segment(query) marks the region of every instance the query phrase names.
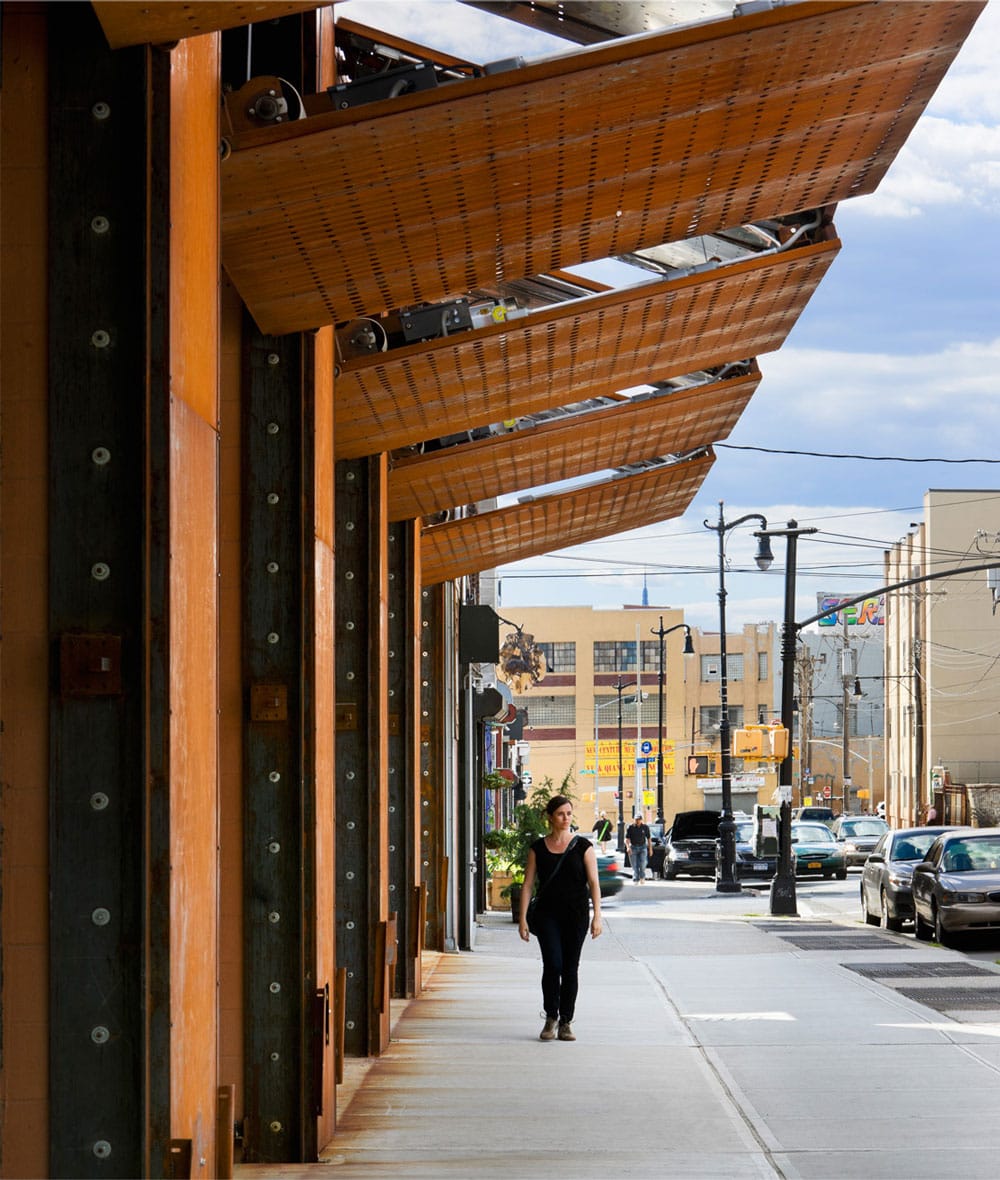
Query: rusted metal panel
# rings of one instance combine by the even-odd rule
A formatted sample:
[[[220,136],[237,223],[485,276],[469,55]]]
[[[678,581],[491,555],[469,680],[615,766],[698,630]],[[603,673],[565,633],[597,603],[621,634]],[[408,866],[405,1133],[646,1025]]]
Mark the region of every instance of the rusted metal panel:
[[[114,49],[146,43],[159,44],[203,35],[210,32],[274,20],[287,15],[309,11],[322,6],[313,0],[207,0],[196,3],[161,0],[151,4],[148,0],[94,0],[92,6],[98,17],[109,45]]]
[[[149,135],[145,117],[149,79],[142,51],[111,55],[88,5],[49,10],[48,104],[49,430],[49,634],[112,634],[122,636],[120,695],[49,696],[49,1138],[48,1176],[125,1176],[148,1175],[145,990],[147,875],[145,832],[149,708],[145,670],[146,549],[149,503],[145,475],[147,448],[146,389],[148,334],[146,208]]]
[[[510,419],[773,351],[780,348],[841,246],[834,239],[679,279],[657,281],[557,305],[511,324],[479,329],[354,360],[340,368],[336,409],[336,446],[338,457],[357,456],[383,448],[394,449],[459,431]]]
[[[425,586],[585,540],[592,540],[683,514],[711,468],[715,455],[702,456],[570,492],[540,497],[536,500],[427,527],[423,529],[421,551],[422,575]]]
[[[426,516],[452,507],[478,503],[489,498],[669,454],[684,453],[727,438],[761,379],[755,364],[747,375],[730,378],[648,401],[626,401],[586,414],[542,422],[486,439],[396,459],[389,475],[389,513],[392,520]]]
[[[848,198],[874,189],[903,143],[982,9],[980,3],[848,3],[802,2],[727,20],[614,41],[500,73],[265,129],[234,138],[232,155],[223,165],[223,250],[225,266],[263,330],[299,330],[488,287],[500,278],[524,277]]]

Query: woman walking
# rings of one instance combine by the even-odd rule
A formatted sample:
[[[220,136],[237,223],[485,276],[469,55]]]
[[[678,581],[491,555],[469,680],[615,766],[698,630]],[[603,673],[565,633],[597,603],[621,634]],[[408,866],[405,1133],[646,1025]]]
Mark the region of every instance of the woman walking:
[[[537,878],[538,890],[531,931],[538,938],[543,960],[542,986],[545,1023],[540,1035],[541,1040],[576,1040],[572,1027],[578,990],[579,961],[588,926],[589,904],[594,908],[589,928],[593,939],[601,935],[602,927],[596,852],[589,840],[571,833],[572,803],[566,796],[556,795],[547,802],[546,809],[550,832],[531,846],[528,855],[519,911],[519,934],[524,941],[529,940],[528,905]]]

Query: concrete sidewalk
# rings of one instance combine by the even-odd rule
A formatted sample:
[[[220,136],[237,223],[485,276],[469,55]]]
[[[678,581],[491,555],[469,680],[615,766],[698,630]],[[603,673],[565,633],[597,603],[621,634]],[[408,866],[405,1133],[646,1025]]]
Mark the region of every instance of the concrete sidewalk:
[[[238,1176],[309,1177],[332,1166],[339,1177],[585,1180],[592,1177],[668,1177],[993,1178],[1000,1174],[1000,971],[943,949],[855,924],[811,920],[800,901],[800,919],[769,919],[767,896],[684,893],[651,884],[628,888],[629,905],[606,907],[606,935],[584,948],[575,1043],[539,1043],[540,963],[536,943],[522,944],[508,915],[484,915],[472,953],[434,957],[424,994],[398,1008],[390,1050],[374,1063],[354,1063],[339,1099],[338,1133],[318,1166],[239,1166]],[[914,999],[913,991],[935,1000],[936,1008]]]

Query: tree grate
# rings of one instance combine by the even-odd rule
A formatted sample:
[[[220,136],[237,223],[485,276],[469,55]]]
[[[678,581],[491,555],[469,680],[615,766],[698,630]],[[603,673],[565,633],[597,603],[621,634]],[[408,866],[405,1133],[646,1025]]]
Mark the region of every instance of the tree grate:
[[[829,922],[802,922],[784,921],[782,922],[761,922],[753,923],[754,927],[762,931],[771,932],[783,931],[790,934],[807,933],[829,933],[837,929]]]
[[[939,1011],[962,1009],[989,1010],[1000,1009],[1000,988],[983,988],[979,987],[959,988],[901,988],[896,989],[901,995]]]
[[[956,962],[938,963],[916,962],[902,962],[904,963],[842,964],[845,968],[868,978],[874,979],[887,978],[931,978],[985,976],[992,976],[1000,983],[1000,975],[984,967]]]
[[[802,950],[880,950],[888,946],[897,946],[890,940],[874,935],[861,935],[850,933],[842,935],[805,935],[801,937],[783,936],[781,940],[787,942]]]

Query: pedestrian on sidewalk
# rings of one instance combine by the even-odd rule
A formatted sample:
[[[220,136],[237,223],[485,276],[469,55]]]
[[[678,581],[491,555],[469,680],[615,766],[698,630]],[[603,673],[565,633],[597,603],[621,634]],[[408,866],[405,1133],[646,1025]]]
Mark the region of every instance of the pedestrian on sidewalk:
[[[626,833],[626,841],[629,847],[629,858],[633,871],[633,882],[643,884],[648,860],[652,853],[651,831],[644,821],[642,815],[637,813],[634,818]]]
[[[612,824],[605,811],[601,811],[600,817],[594,825],[592,830],[595,834],[595,838],[601,849],[602,853],[607,852],[606,845],[611,840],[612,828]]]
[[[578,975],[579,961],[589,922],[591,937],[598,938],[602,931],[601,909],[596,852],[589,840],[571,833],[573,805],[566,796],[554,795],[545,806],[550,833],[534,843],[528,853],[519,912],[519,935],[525,942],[533,932],[538,940],[543,959],[542,988],[545,1023],[540,1036],[543,1041],[576,1039],[572,1029],[579,984]],[[537,879],[538,887],[530,932],[528,924],[528,906]]]

